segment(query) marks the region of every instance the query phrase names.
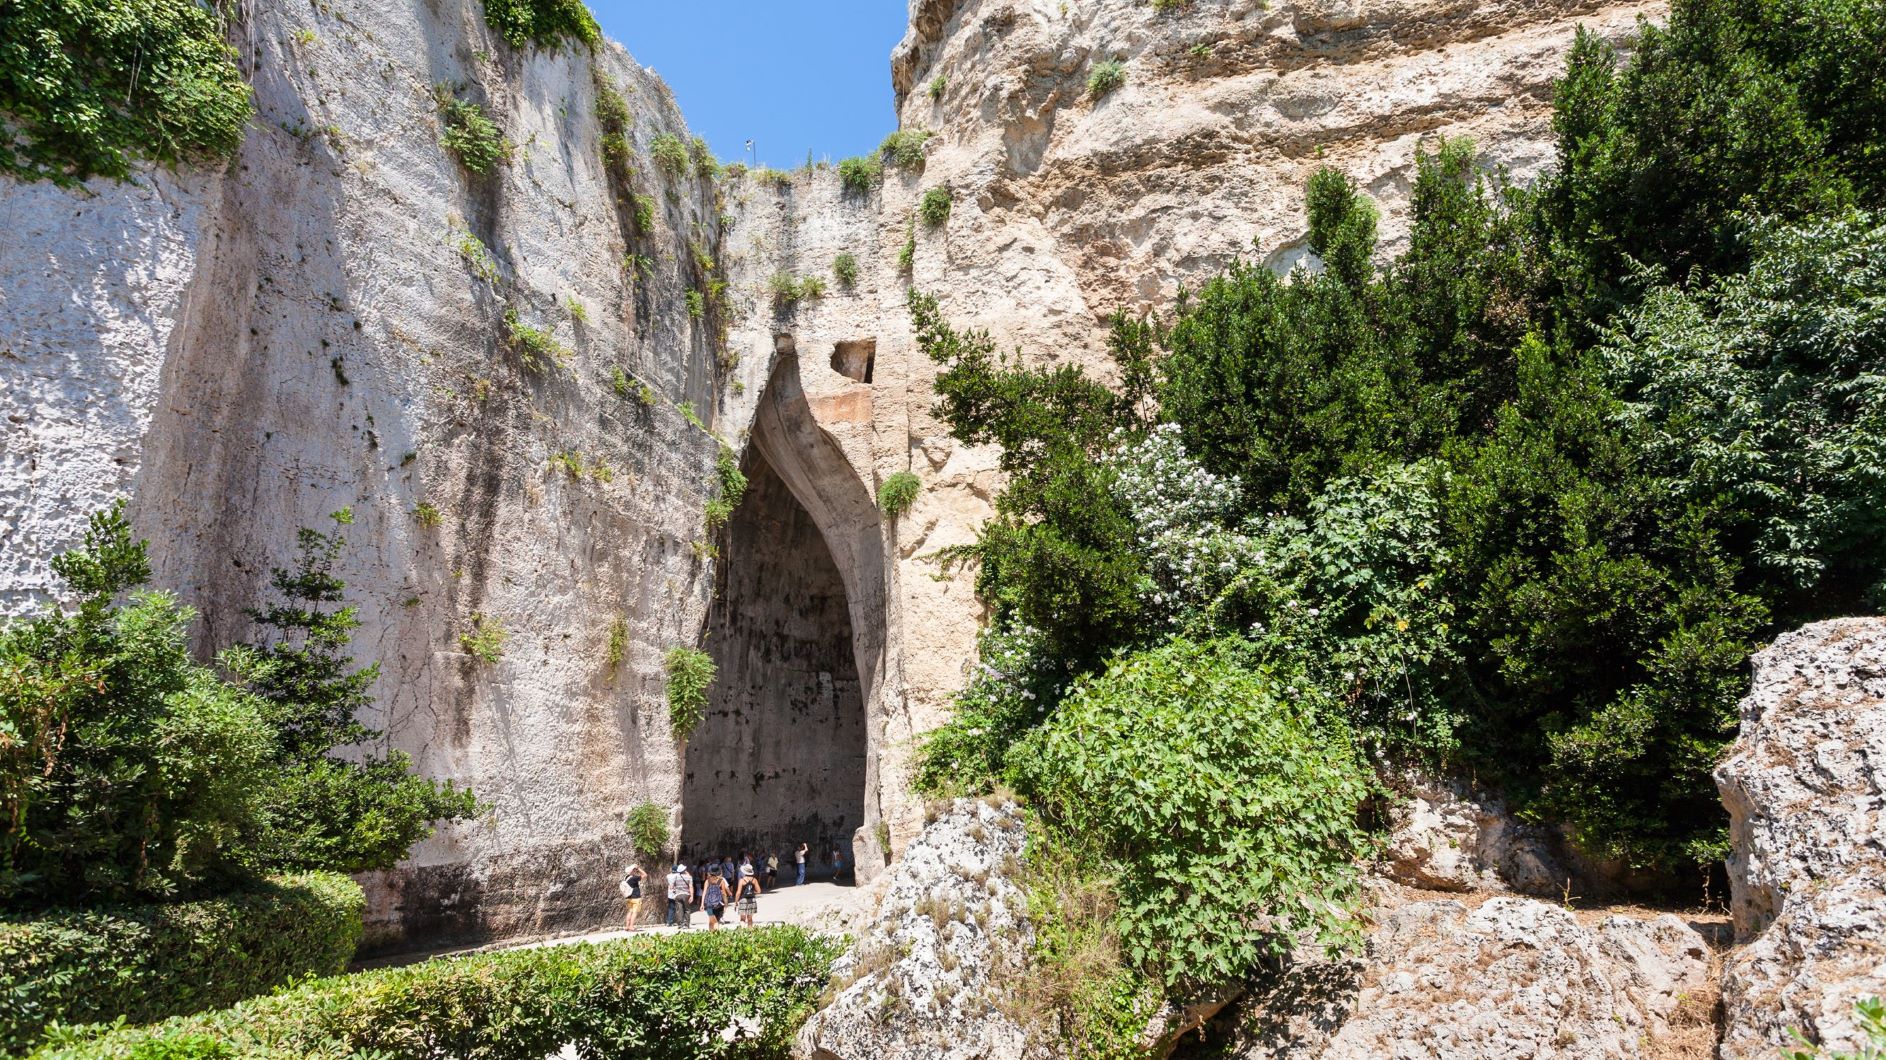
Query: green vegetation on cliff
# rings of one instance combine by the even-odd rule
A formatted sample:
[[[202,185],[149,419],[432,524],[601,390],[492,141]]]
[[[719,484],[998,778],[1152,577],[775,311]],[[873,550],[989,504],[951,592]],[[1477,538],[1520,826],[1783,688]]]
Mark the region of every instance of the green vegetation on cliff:
[[[919,347],[941,366],[935,411],[961,442],[996,446],[1007,483],[979,540],[941,558],[971,564],[994,617],[957,718],[927,743],[919,779],[935,790],[1009,783],[1037,805],[1050,843],[1076,851],[1119,899],[1110,921],[1129,967],[1183,992],[1260,970],[1264,951],[1234,929],[1196,935],[1181,915],[1237,894],[1225,920],[1339,936],[1341,906],[1293,905],[1293,894],[1339,892],[1343,859],[1367,854],[1367,836],[1347,829],[1370,803],[1352,763],[1441,765],[1498,782],[1527,814],[1564,823],[1587,850],[1686,878],[1722,855],[1726,825],[1709,773],[1732,734],[1750,652],[1778,628],[1886,603],[1886,270],[1885,95],[1862,67],[1886,45],[1877,5],[1834,0],[1687,0],[1622,63],[1599,41],[1580,36],[1556,101],[1560,164],[1534,189],[1479,169],[1470,143],[1432,143],[1419,155],[1407,249],[1378,265],[1375,208],[1341,172],[1319,171],[1305,189],[1312,265],[1285,276],[1243,263],[1180,297],[1167,318],[1114,318],[1115,385],[999,355],[986,333],[957,330],[921,292],[910,298]],[[1262,826],[1222,816],[1254,806],[1307,829],[1275,850],[1231,856],[1211,845]],[[1177,803],[1195,782],[1219,795],[1138,835],[1133,798]],[[1329,793],[1310,811],[1264,795],[1282,787]],[[1275,891],[1223,891],[1225,877],[1255,873]],[[1354,750],[1318,763],[1300,755],[1304,731],[1310,747]]]
[[[220,10],[193,0],[11,0],[0,8],[0,174],[71,185],[96,175],[126,180],[139,158],[170,164],[227,158],[239,146],[252,111],[251,95],[225,37]]]

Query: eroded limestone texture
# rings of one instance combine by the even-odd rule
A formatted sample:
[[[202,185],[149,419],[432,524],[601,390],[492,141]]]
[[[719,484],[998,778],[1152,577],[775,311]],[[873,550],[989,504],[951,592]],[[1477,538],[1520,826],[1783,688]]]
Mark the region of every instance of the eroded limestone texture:
[[[816,523],[762,455],[748,460],[749,490],[732,521],[724,548],[723,587],[710,612],[707,643],[718,670],[706,717],[691,738],[685,754],[683,855],[687,860],[747,849],[787,851],[804,841],[821,854],[837,842],[849,855],[852,834],[863,820],[866,745],[865,716],[844,582]]]

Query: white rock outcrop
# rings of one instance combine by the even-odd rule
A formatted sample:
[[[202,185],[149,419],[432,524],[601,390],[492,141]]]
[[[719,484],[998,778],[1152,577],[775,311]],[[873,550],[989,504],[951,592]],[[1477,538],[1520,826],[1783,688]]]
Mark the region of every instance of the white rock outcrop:
[[[1405,886],[1451,892],[1514,892],[1537,896],[1559,895],[1570,877],[1553,853],[1546,830],[1517,819],[1501,798],[1459,779],[1413,774],[1402,778],[1403,801],[1400,813],[1384,844],[1381,870],[1386,877]]]
[[[1798,1032],[1840,1051],[1865,1045],[1854,1017],[1854,1002],[1886,995],[1886,618],[1828,620],[1782,636],[1756,657],[1752,692],[1740,703],[1741,733],[1729,757],[1719,766],[1715,777],[1731,816],[1730,875],[1733,917],[1738,937],[1748,942],[1728,962],[1724,978],[1725,1033],[1720,1054],[1727,1060],[1770,1058]]]
[[[1646,920],[1614,915],[1590,926],[1562,907],[1528,899],[1500,896],[1474,908],[1455,900],[1420,901],[1387,911],[1371,933],[1365,957],[1346,962],[1305,962],[1264,993],[1250,997],[1241,1016],[1235,1055],[1252,1060],[1381,1060],[1614,1060],[1652,1056],[1651,1044],[1672,1036],[1680,1009],[1709,988],[1709,950],[1701,935],[1672,915]]]
[[[806,1060],[1017,1060],[1029,1054],[1025,1032],[1003,1011],[1003,998],[992,985],[1021,968],[1030,940],[1025,918],[1026,898],[1017,882],[1026,832],[1016,806],[960,799],[910,844],[891,873],[888,888],[870,927],[834,968],[836,995],[800,1029],[795,1054]]]

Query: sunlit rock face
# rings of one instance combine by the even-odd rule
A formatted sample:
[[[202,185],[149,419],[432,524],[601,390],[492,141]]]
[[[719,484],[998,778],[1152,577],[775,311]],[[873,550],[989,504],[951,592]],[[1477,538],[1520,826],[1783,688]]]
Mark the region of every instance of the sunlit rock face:
[[[399,870],[368,879],[372,946],[393,948],[586,927],[611,918],[625,812],[645,800],[670,808],[682,830],[726,828],[684,795],[684,778],[732,769],[709,739],[685,750],[670,736],[661,659],[672,646],[708,644],[715,594],[768,591],[703,520],[720,443],[765,460],[812,523],[842,586],[848,630],[821,634],[834,692],[855,680],[857,696],[818,745],[850,808],[817,810],[867,879],[923,827],[907,779],[918,735],[947,717],[983,617],[966,572],[941,568],[937,550],[971,541],[999,488],[991,453],[956,445],[929,411],[935,367],[913,348],[903,294],[912,283],[1033,361],[1068,360],[1104,371],[1104,315],[1155,308],[1242,253],[1283,265],[1303,256],[1302,183],[1318,165],[1343,167],[1381,201],[1390,240],[1405,232],[1408,174],[1422,137],[1471,134],[1488,160],[1526,177],[1549,161],[1548,92],[1576,23],[1617,39],[1657,5],[1546,2],[1341,4],[1203,0],[1163,14],[1136,0],[919,0],[890,65],[902,128],[934,130],[922,168],[893,171],[870,193],[846,192],[828,169],[774,181],[664,171],[648,153],[657,134],[688,135],[667,89],[619,47],[512,50],[487,29],[479,7],[345,0],[313,8],[259,4],[233,30],[259,109],[247,140],[230,164],[67,190],[0,180],[0,431],[0,613],[22,614],[48,598],[46,558],[76,541],[88,511],[123,496],[156,558],[157,580],[202,610],[197,644],[206,654],[243,638],[272,568],[290,561],[294,529],[352,509],[343,576],[362,620],[355,652],[382,667],[375,724],[425,772],[469,783],[492,807],[481,820],[444,829]],[[476,176],[441,148],[434,90],[443,83],[484,106],[515,146],[509,162]],[[596,114],[599,80],[626,100],[629,159],[611,175]],[[925,490],[894,520],[876,512],[876,488],[896,471],[916,472]],[[506,312],[565,352],[534,372],[520,358]],[[778,273],[825,279],[825,296],[781,306],[769,291]],[[501,658],[479,662],[460,641],[478,620],[506,630]],[[918,196],[938,185],[952,190],[950,218],[934,229],[912,219]],[[1097,100],[1086,89],[1094,61],[1121,60],[1125,83]],[[729,283],[723,302],[697,317],[686,296],[709,286],[706,262]],[[830,578],[811,545],[780,550],[805,579]],[[750,689],[764,656],[722,660]],[[783,757],[777,741],[754,734],[748,762]],[[855,284],[832,274],[838,253],[857,258]],[[898,251],[914,236],[913,272],[901,271]],[[653,207],[644,230],[630,194]]]

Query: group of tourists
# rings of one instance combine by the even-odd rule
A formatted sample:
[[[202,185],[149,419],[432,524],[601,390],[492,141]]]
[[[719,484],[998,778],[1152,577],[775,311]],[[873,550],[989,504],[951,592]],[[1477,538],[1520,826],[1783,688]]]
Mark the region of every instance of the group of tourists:
[[[665,879],[667,903],[664,925],[686,930],[695,907],[706,912],[709,930],[717,930],[732,909],[744,926],[753,927],[760,894],[778,887],[780,859],[776,852],[768,852],[758,861],[752,852],[743,852],[737,862],[727,855],[691,869],[681,862],[675,863]],[[626,865],[618,886],[625,903],[625,924],[627,931],[637,931],[643,900],[653,878],[637,863]],[[795,885],[805,885],[809,845],[801,842],[793,853]],[[843,853],[836,847],[829,853],[835,880],[843,871]]]

